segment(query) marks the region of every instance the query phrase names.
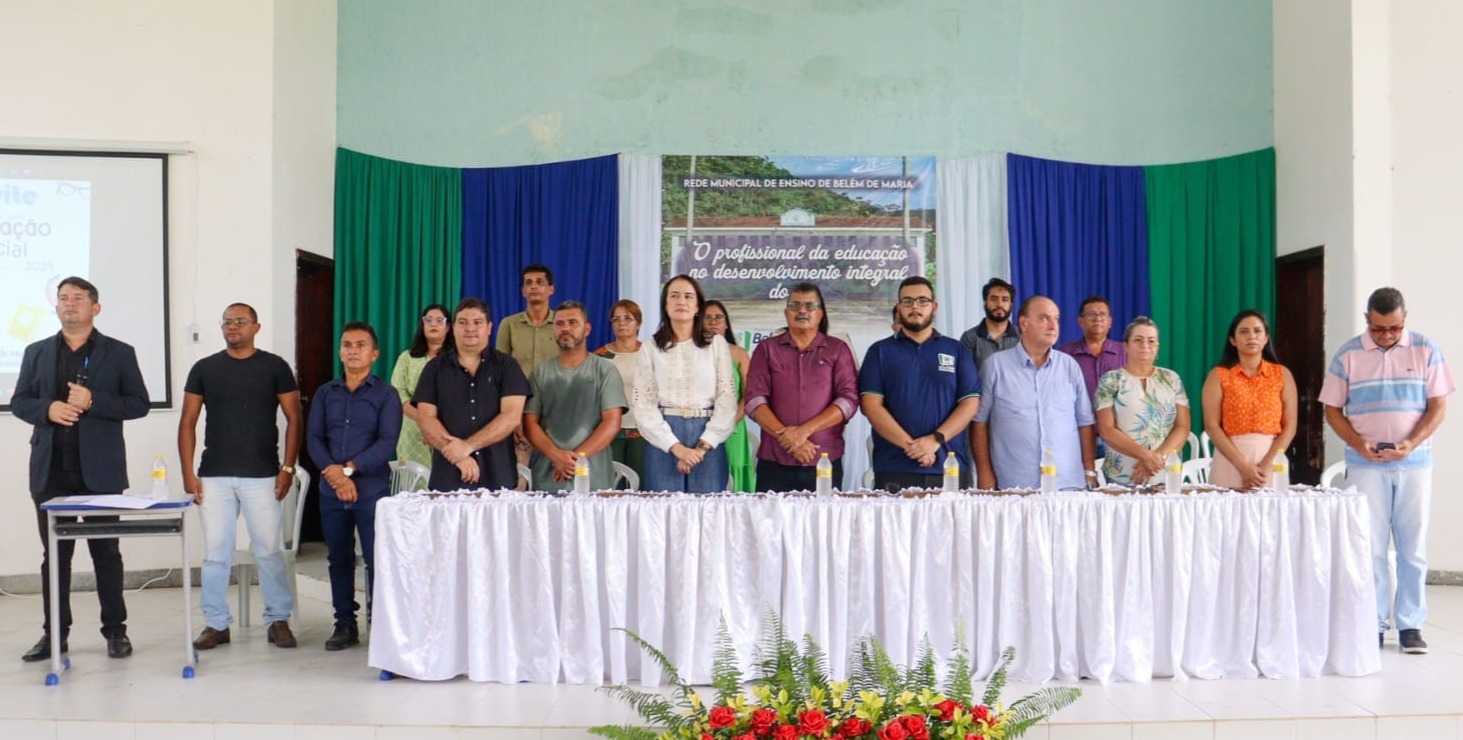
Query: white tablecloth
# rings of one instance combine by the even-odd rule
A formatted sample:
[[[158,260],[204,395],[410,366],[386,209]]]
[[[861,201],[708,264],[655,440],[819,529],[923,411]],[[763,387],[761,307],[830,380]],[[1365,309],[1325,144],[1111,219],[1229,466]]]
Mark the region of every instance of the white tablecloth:
[[[664,651],[692,683],[708,683],[718,622],[724,617],[745,664],[750,665],[766,612],[776,609],[792,637],[810,634],[827,650],[832,675],[846,676],[851,646],[860,635],[876,634],[896,662],[911,664],[926,636],[941,656],[948,654],[958,627],[980,677],[993,670],[1003,645],[1017,647],[1012,680],[1146,681],[1153,677],[1297,677],[1369,674],[1379,669],[1365,498],[1333,491],[1283,494],[980,496],[821,499],[787,496],[552,498],[510,493],[478,497],[412,494],[381,501],[376,516],[374,620],[370,638],[370,665],[405,676],[438,681],[464,674],[477,681],[659,684],[662,674],[614,627],[628,627]]]

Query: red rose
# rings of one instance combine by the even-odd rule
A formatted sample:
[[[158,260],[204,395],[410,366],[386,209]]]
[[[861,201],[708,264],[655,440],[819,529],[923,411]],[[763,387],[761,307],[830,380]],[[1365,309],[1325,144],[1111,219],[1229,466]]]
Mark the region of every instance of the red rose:
[[[849,717],[841,726],[839,732],[843,737],[848,738],[858,737],[867,733],[872,729],[872,725],[868,721],[855,717]]]
[[[744,734],[736,737],[732,740],[756,740],[754,735],[750,731]]]
[[[729,727],[736,723],[736,712],[732,707],[726,706],[719,706],[711,709],[709,715],[709,724],[712,729],[717,729]]]
[[[773,736],[774,740],[798,740],[799,734],[797,726],[786,724],[781,724],[776,727],[773,732]]]
[[[991,718],[991,714],[989,708],[984,705],[978,705],[972,708],[972,716],[978,721],[990,724]]]
[[[906,740],[910,735],[898,719],[891,722],[883,729],[879,731],[877,736],[879,740]]]
[[[902,718],[902,724],[912,740],[928,740],[929,736],[928,727],[924,715],[909,715]]]
[[[964,740],[985,740],[983,735],[971,734],[967,734]]]
[[[954,715],[955,710],[962,705],[950,699],[947,699],[934,705],[934,709],[938,710],[938,720],[948,722],[952,720]]]
[[[809,710],[799,714],[797,729],[802,734],[820,736],[829,728],[831,724],[825,714],[818,710]]]
[[[753,734],[760,737],[768,736],[771,732],[777,718],[777,714],[775,710],[763,708],[755,710],[752,714],[750,722],[750,728]]]

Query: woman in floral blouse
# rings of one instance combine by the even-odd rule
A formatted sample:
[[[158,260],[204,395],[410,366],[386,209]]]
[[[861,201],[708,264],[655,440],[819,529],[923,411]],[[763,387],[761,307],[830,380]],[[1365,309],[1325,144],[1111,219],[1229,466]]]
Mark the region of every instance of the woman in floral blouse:
[[[1189,402],[1180,377],[1173,370],[1157,367],[1155,363],[1159,346],[1158,329],[1153,319],[1140,315],[1127,326],[1124,336],[1127,363],[1120,368],[1107,372],[1100,378],[1095,396],[1095,409],[1098,432],[1108,446],[1103,471],[1109,481],[1129,485],[1145,484],[1158,480],[1168,454],[1180,451],[1187,438],[1191,419]]]

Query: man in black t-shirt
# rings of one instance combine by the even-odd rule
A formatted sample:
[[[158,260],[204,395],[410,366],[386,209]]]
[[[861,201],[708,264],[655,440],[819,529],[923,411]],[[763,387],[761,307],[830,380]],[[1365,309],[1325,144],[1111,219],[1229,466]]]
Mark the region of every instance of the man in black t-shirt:
[[[510,356],[487,346],[492,325],[490,308],[479,298],[464,298],[454,312],[453,345],[425,365],[412,400],[418,411],[418,422],[425,440],[434,450],[429,488],[445,492],[466,487],[496,489],[514,487],[517,475],[512,436],[521,423],[522,412],[531,390],[520,365]]]
[[[201,650],[230,642],[231,617],[227,593],[234,549],[237,517],[242,510],[259,575],[269,642],[288,649],[298,644],[287,623],[294,605],[281,547],[281,504],[292,484],[303,432],[299,391],[289,365],[280,356],[255,348],[254,339],[260,328],[254,308],[237,302],[226,309],[221,322],[227,349],[198,361],[188,374],[178,438],[185,490],[199,504],[206,549],[202,571],[202,608],[207,626],[193,644]],[[202,409],[207,409],[202,464],[194,471],[197,420]],[[282,409],[287,421],[284,464],[280,465],[276,409]]]

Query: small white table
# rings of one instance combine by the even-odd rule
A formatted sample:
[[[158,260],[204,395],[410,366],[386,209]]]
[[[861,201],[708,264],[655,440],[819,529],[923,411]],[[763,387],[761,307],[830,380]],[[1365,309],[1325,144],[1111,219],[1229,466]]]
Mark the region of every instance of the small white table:
[[[181,543],[184,659],[182,678],[189,679],[195,675],[196,655],[192,643],[191,581],[186,510],[192,505],[191,500],[152,500],[125,496],[126,506],[118,505],[124,497],[103,494],[59,497],[41,504],[40,508],[47,513],[47,531],[50,556],[47,576],[52,597],[50,607],[51,669],[45,680],[47,686],[58,685],[63,672],[70,669],[70,659],[61,652],[62,631],[60,611],[58,541],[65,540],[167,536],[179,537]],[[127,517],[118,521],[89,521],[88,517]]]

